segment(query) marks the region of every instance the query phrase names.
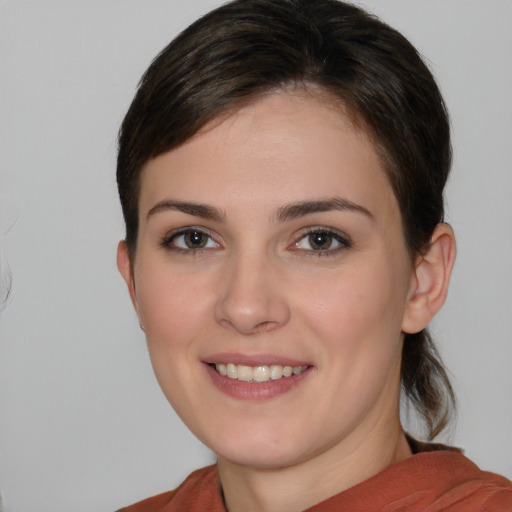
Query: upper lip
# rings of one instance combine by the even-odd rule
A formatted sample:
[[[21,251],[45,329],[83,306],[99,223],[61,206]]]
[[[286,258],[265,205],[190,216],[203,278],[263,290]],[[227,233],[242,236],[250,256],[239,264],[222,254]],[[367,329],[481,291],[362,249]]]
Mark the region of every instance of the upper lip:
[[[302,366],[310,366],[310,363],[306,361],[278,355],[274,354],[254,354],[230,353],[217,353],[202,359],[203,362],[209,364],[223,364],[230,363],[248,366],[277,365],[297,367]]]

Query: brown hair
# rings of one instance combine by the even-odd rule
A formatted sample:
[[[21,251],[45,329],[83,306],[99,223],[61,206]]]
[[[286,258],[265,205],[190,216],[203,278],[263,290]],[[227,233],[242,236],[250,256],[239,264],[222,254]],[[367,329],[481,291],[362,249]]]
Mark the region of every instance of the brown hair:
[[[380,155],[401,210],[405,240],[412,258],[426,251],[434,229],[444,218],[443,191],[451,164],[450,130],[446,108],[433,76],[415,49],[400,33],[358,7],[335,0],[235,0],[205,15],[186,29],[157,56],[144,75],[120,130],[117,179],[126,227],[126,241],[133,261],[136,253],[138,222],[138,201],[141,171],[147,161],[184,143],[208,122],[223,114],[233,111],[267,93],[289,87],[300,87],[324,91],[329,98],[336,98],[357,122],[361,124],[373,140]],[[446,426],[454,404],[454,396],[448,377],[428,332],[424,330],[415,334],[406,334],[402,357],[402,387],[406,395],[426,422],[431,439]]]

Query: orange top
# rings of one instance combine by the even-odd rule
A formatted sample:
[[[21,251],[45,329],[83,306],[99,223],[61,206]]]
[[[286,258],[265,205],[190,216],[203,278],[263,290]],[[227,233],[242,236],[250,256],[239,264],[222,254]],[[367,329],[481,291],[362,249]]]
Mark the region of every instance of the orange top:
[[[342,510],[354,512],[441,512],[466,512],[470,511],[501,512],[512,512],[512,482],[498,475],[482,471],[473,463],[458,451],[450,450],[441,450],[419,453],[392,465],[371,478],[332,497],[310,508],[305,512],[338,512]],[[195,471],[175,490],[147,499],[117,512],[226,512],[222,498],[216,465]]]

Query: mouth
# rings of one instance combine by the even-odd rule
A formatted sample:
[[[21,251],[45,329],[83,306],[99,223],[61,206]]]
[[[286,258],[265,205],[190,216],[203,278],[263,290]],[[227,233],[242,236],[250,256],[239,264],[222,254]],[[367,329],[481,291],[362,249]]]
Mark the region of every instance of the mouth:
[[[301,366],[281,365],[277,364],[250,366],[232,363],[211,363],[209,366],[214,369],[217,373],[230,379],[244,382],[257,383],[265,383],[271,381],[277,381],[299,375],[310,367],[308,366]]]
[[[278,358],[268,355],[249,356],[237,354],[219,354],[211,357],[209,361],[203,361],[204,367],[209,375],[214,386],[225,394],[237,399],[260,401],[280,396],[292,391],[314,373],[314,367],[304,361],[300,361],[284,358]]]

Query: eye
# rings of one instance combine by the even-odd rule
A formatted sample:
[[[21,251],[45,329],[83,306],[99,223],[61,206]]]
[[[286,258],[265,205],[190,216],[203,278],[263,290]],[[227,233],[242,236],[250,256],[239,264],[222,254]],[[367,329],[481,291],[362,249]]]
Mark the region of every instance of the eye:
[[[340,233],[330,229],[318,228],[316,229],[311,229],[295,243],[295,247],[300,250],[309,251],[319,253],[332,253],[350,247],[350,242],[348,238]]]
[[[162,243],[163,246],[172,249],[184,251],[196,251],[206,249],[215,249],[221,247],[218,243],[214,241],[210,235],[199,229],[193,228],[187,228],[174,233],[172,233],[165,238]]]

